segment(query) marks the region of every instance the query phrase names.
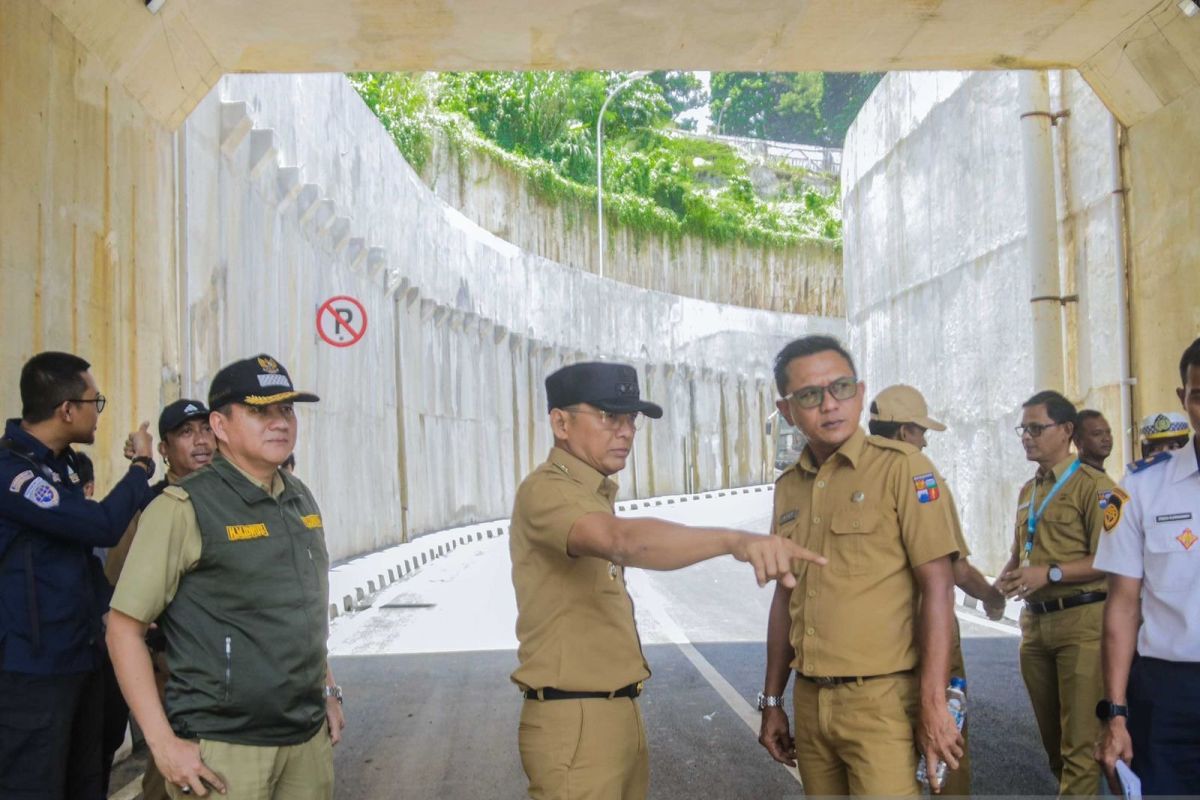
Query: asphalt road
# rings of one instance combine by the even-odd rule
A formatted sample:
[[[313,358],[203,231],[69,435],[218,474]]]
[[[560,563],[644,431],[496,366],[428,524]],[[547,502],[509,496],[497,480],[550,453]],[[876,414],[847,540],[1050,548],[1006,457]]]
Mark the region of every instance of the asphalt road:
[[[525,785],[515,741],[521,701],[508,676],[516,664],[507,538],[466,546],[380,594],[373,608],[337,622],[331,640],[334,670],[348,697],[346,707],[351,726],[336,754],[338,799],[523,797]],[[766,611],[771,589],[759,590],[746,567],[726,557],[674,573],[628,573],[652,678],[641,701],[651,745],[651,797],[663,800],[678,798],[782,798],[803,796],[793,773],[768,758],[745,719],[757,720],[750,706],[762,683]],[[987,795],[1053,795],[1056,787],[1047,768],[1017,665],[1017,630],[989,623],[963,611],[962,630],[968,668],[975,794]],[[716,521],[711,509],[654,509],[689,521],[689,515],[756,530],[765,526],[760,497],[727,502]]]
[[[335,754],[338,800],[382,800],[394,798],[521,798],[526,786],[517,751],[516,736],[521,699],[507,677],[516,666],[513,599],[506,537],[466,545],[380,592],[369,609],[335,620],[330,641],[332,667],[346,694],[347,731]],[[653,675],[641,700],[651,747],[651,797],[660,800],[680,798],[783,798],[803,796],[793,772],[771,760],[756,742],[757,715],[750,706],[763,681],[765,621],[771,590],[757,587],[748,568],[726,557],[669,574],[629,570],[629,585],[636,604],[639,628]],[[1016,629],[989,623],[964,611],[960,616],[968,670],[974,788],[977,795],[1053,795],[1055,788],[1038,740],[1030,706],[1018,673]],[[762,530],[766,523],[762,494],[711,504],[654,508],[666,517]],[[123,768],[123,776],[136,770],[136,758]]]

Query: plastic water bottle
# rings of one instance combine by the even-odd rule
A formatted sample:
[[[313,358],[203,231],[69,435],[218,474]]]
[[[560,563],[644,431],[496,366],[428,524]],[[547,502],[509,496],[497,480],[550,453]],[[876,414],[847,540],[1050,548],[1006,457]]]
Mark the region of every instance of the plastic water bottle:
[[[966,680],[957,676],[953,676],[947,689],[947,707],[958,729],[961,733],[965,720],[966,712],[966,700],[965,696]],[[921,755],[915,777],[922,786],[929,786],[929,779],[925,756]],[[943,787],[948,768],[948,763],[939,760],[936,771],[938,786]]]

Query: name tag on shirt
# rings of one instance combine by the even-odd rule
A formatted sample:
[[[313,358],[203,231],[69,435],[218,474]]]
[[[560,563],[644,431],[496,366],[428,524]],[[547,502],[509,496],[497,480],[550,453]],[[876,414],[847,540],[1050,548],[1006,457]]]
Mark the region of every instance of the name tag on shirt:
[[[1191,512],[1173,513],[1175,514],[1158,515],[1155,519],[1156,523],[1162,523],[1191,520],[1193,516]]]
[[[262,523],[238,525],[226,526],[228,539],[231,541],[238,541],[269,537],[267,527]]]

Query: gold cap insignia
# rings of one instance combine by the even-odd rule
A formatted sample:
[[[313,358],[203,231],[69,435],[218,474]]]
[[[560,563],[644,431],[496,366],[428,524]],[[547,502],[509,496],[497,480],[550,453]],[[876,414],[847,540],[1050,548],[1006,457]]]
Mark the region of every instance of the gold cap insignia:
[[[257,357],[257,362],[261,369],[265,372],[273,374],[279,372],[279,364],[272,358],[264,356]]]

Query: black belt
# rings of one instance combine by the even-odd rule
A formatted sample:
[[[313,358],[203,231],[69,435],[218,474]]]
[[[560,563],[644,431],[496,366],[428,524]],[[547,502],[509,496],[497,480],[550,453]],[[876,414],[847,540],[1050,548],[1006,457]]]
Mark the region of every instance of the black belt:
[[[541,689],[528,689],[523,694],[526,700],[592,699],[637,698],[642,692],[643,682],[638,681],[611,692],[595,691],[566,691],[549,687]]]
[[[830,687],[850,683],[854,683],[881,678],[892,677],[913,674],[911,669],[897,672],[865,676],[809,676],[798,672],[797,677],[821,687]]]
[[[1093,591],[1042,602],[1036,602],[1026,601],[1026,607],[1034,614],[1045,614],[1080,606],[1105,601],[1108,592],[1100,591]]]

